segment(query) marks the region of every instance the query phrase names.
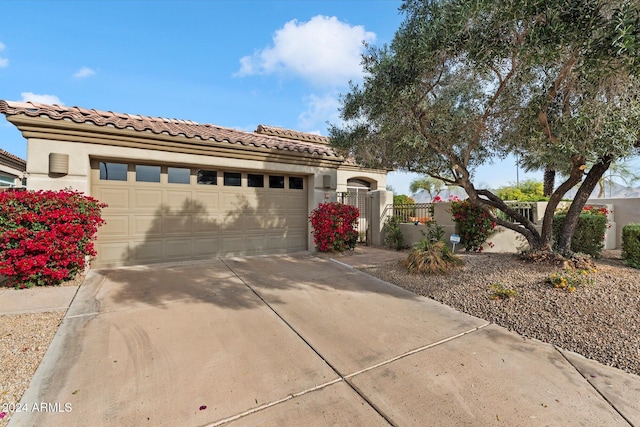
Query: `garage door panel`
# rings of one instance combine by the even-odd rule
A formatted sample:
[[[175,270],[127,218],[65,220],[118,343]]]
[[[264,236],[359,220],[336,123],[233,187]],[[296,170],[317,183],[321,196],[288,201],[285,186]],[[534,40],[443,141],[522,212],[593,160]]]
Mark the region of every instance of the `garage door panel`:
[[[133,241],[130,253],[131,260],[133,263],[154,261],[158,262],[163,260],[163,241],[160,239],[148,239],[150,240],[138,241]]]
[[[96,243],[95,247],[98,254],[101,267],[112,266],[118,266],[123,264],[123,260],[126,260],[130,258],[129,243],[128,241],[114,242],[104,243],[99,240]]]
[[[192,193],[190,191],[166,190],[166,202],[164,205],[172,209],[187,211],[192,211],[194,207],[191,202],[192,198]]]
[[[151,237],[156,236],[162,236],[163,231],[162,228],[162,217],[155,215],[145,215],[140,214],[136,215],[133,215],[132,223],[133,227],[132,231],[132,235],[140,237],[145,236]]]
[[[204,233],[217,233],[221,229],[221,225],[223,221],[223,215],[197,215],[193,220],[193,232],[197,234]]]
[[[162,189],[135,189],[133,193],[133,209],[160,209],[162,205]]]
[[[232,255],[235,254],[243,254],[244,252],[245,240],[243,236],[227,236],[221,238],[221,245],[224,249],[224,252]]]
[[[163,260],[170,261],[174,260],[187,259],[193,257],[193,247],[192,240],[189,238],[185,239],[170,239],[164,241],[163,250]]]
[[[255,254],[259,253],[264,252],[265,244],[265,236],[261,235],[254,236],[247,236],[245,239],[245,254]]]
[[[284,251],[287,247],[287,238],[283,235],[276,236],[266,236],[266,248],[271,252],[278,251]]]
[[[118,187],[116,188],[101,188],[96,192],[94,197],[100,201],[107,204],[110,209],[129,209],[129,190],[125,187]]]
[[[220,253],[220,239],[217,237],[213,237],[209,238],[198,238],[194,239],[194,253],[196,257],[215,256]]]
[[[219,190],[215,187],[210,191],[196,191],[193,198],[194,202],[194,206],[199,209],[201,208],[207,211],[216,210],[220,208],[220,197]]]
[[[129,224],[129,215],[109,215],[102,218],[106,221],[100,228],[100,232],[102,236],[119,237],[126,238],[130,235]]]
[[[162,228],[162,233],[167,235],[184,234],[192,234],[193,224],[193,217],[189,215],[185,215],[178,213],[174,213],[172,214],[167,214],[163,215],[162,219],[163,223]]]
[[[288,245],[287,249],[291,251],[301,251],[306,250],[306,233],[287,233],[287,245]]]

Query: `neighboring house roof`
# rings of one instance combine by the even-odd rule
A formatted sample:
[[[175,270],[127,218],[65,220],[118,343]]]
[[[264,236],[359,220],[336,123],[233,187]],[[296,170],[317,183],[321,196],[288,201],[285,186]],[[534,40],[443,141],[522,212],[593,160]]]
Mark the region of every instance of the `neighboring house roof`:
[[[114,127],[118,129],[131,129],[142,132],[150,132],[160,135],[182,136],[188,138],[197,138],[204,141],[211,140],[219,143],[224,142],[271,149],[292,151],[334,157],[340,157],[336,151],[328,145],[329,139],[318,135],[304,133],[271,126],[260,125],[255,133],[226,128],[210,124],[200,124],[193,121],[134,115],[58,105],[50,105],[31,102],[17,102],[0,100],[0,112],[8,117],[12,116],[23,115],[31,117],[40,117],[45,116],[52,120],[71,121],[81,124],[87,123],[103,127]]]
[[[26,161],[4,150],[0,149],[0,164],[5,165],[22,172],[26,171]]]

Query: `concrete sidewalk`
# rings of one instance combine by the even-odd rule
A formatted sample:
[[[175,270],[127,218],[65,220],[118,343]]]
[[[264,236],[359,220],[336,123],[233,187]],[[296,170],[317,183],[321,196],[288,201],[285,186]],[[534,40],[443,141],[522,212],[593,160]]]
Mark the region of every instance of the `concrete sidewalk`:
[[[368,249],[362,253],[334,260],[301,255],[221,259],[199,263],[126,268],[89,272],[21,403],[27,410],[13,415],[9,426],[190,425],[317,425],[338,424],[371,425],[508,425],[512,426],[567,425],[640,425],[640,378],[533,340],[526,340],[499,327],[381,281],[352,268],[401,254]]]

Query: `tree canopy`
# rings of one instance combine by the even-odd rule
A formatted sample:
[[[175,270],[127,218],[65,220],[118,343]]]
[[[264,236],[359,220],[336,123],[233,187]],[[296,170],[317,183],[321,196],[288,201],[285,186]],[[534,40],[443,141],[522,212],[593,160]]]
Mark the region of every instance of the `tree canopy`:
[[[637,154],[639,145],[640,99],[640,1],[578,0],[570,2],[555,0],[405,0],[401,8],[405,18],[390,46],[369,46],[363,57],[365,79],[361,85],[352,85],[342,99],[342,125],[332,125],[330,131],[333,145],[345,154],[353,155],[363,165],[399,169],[421,173],[465,189],[471,203],[486,210],[501,225],[523,234],[534,249],[551,250],[551,224],[554,210],[566,192],[580,183],[579,189],[560,236],[559,248],[567,253],[579,213],[592,190],[613,161]],[[473,174],[477,166],[514,153],[528,169],[559,170],[566,178],[551,195],[541,232],[528,220],[513,210],[491,191],[474,187]],[[503,221],[492,213],[494,208],[501,210],[516,222]]]

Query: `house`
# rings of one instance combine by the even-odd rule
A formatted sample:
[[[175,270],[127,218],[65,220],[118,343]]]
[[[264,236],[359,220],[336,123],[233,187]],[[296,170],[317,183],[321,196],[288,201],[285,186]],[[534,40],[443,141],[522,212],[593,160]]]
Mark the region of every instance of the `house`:
[[[26,161],[14,155],[9,153],[4,150],[0,149],[0,190],[7,188],[23,187],[23,185],[26,181]]]
[[[118,113],[74,107],[5,101],[0,101],[0,112],[19,129],[27,140],[27,157],[28,189],[54,189],[73,188],[108,204],[102,214],[107,223],[101,227],[96,244],[98,255],[92,264],[93,268],[210,258],[218,256],[283,253],[315,249],[307,215],[322,202],[336,201],[340,194],[349,191],[368,194],[368,215],[372,218],[367,224],[370,243],[380,244],[380,213],[393,197],[386,189],[386,171],[362,168],[335,152],[326,137],[263,125],[253,133],[190,121]]]

